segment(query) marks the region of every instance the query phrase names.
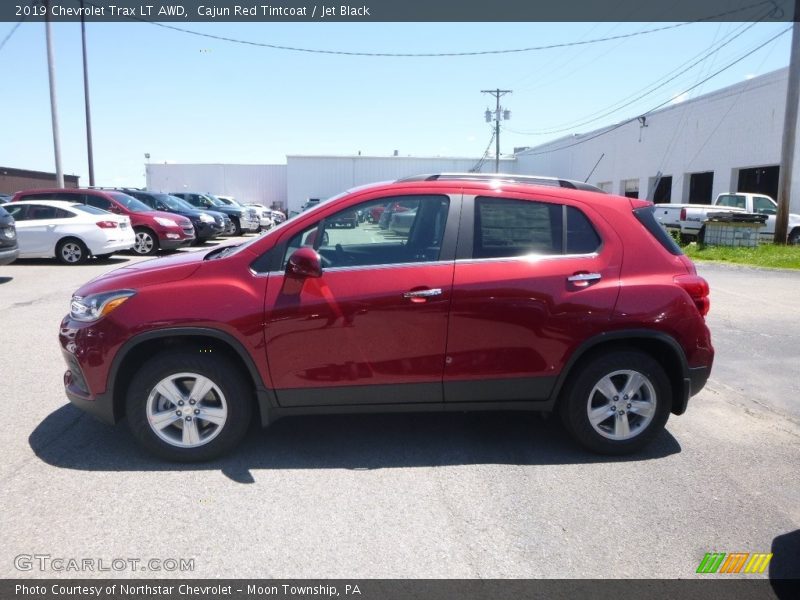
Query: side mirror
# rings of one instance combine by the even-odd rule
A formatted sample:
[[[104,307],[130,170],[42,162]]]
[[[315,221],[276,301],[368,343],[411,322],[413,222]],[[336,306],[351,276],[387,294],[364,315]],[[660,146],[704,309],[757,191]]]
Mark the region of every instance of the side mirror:
[[[287,261],[286,272],[287,275],[299,278],[317,278],[322,276],[322,265],[320,256],[316,251],[309,247],[301,247],[292,254]]]

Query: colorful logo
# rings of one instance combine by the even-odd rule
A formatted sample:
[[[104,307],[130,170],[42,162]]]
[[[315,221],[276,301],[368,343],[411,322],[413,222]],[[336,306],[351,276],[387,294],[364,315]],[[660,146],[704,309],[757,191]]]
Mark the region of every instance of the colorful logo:
[[[748,574],[763,573],[766,569],[773,555],[772,553],[706,553],[699,565],[696,571],[697,573],[708,574],[718,573],[725,574],[731,574],[746,573]]]

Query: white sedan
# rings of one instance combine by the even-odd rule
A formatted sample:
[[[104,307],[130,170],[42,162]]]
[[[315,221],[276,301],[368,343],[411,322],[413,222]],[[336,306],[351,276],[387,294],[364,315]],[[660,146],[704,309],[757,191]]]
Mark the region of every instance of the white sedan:
[[[135,243],[135,235],[127,216],[118,215],[87,205],[65,201],[38,200],[13,202],[3,206],[15,218],[20,258],[50,258],[54,256],[62,263],[71,265],[83,263],[91,256],[105,258],[114,253],[131,249]]]

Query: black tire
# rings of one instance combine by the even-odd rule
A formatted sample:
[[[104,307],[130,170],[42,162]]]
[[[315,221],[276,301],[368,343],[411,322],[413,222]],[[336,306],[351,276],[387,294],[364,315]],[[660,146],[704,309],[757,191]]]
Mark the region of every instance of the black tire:
[[[105,261],[110,259],[112,255],[111,253],[106,253],[108,254],[103,254],[95,255],[96,260]]]
[[[142,256],[154,255],[159,250],[159,243],[157,235],[152,230],[142,227],[135,229],[136,242],[132,250],[135,255]]]
[[[199,349],[187,349],[158,354],[146,362],[134,376],[129,386],[126,401],[126,413],[129,426],[136,440],[148,451],[163,459],[180,462],[198,462],[212,460],[228,452],[239,443],[247,431],[252,417],[253,394],[247,383],[246,375],[227,358],[216,353],[204,353]],[[192,387],[187,387],[179,402],[187,402],[179,407],[155,390],[160,382],[180,374],[191,374],[207,378],[215,386],[194,407],[190,407]],[[195,430],[199,432],[197,445],[190,447],[183,446],[184,420],[192,420],[192,416],[180,415],[177,411],[195,412],[201,409],[225,409],[227,413],[222,424],[218,425],[195,416]],[[158,415],[166,414],[175,422],[161,428],[162,435],[157,434],[148,417],[148,405],[154,407],[161,403]],[[172,444],[160,436],[175,437]],[[191,378],[177,380],[176,387],[184,381],[191,382]],[[171,417],[172,409],[176,410],[176,417]],[[203,435],[207,436],[209,441],[202,441]]]
[[[800,245],[800,228],[794,228],[790,233],[787,241],[789,245]]]
[[[233,223],[232,231],[232,235],[235,236],[241,236],[243,231],[239,219],[232,218],[232,225]]]
[[[640,351],[623,349],[595,355],[577,365],[562,393],[559,407],[563,423],[575,440],[587,449],[600,454],[619,455],[632,453],[642,448],[661,432],[669,417],[672,399],[670,381],[660,364],[650,356]],[[625,371],[640,375],[647,383],[637,388],[630,398],[625,397],[624,392],[627,383],[633,383],[633,377]],[[594,388],[605,381],[610,381],[619,393],[606,401],[607,396]],[[630,429],[628,436],[617,433],[618,420],[621,428],[623,419]],[[589,410],[594,410],[599,420],[591,424]],[[642,415],[649,406],[651,413],[648,419]],[[603,417],[608,408],[608,417]],[[620,439],[611,439],[618,434]],[[619,415],[620,410],[626,414]]]
[[[80,240],[76,238],[64,238],[57,243],[56,248],[56,258],[61,264],[70,265],[77,265],[85,263],[89,256],[89,251],[85,244]]]

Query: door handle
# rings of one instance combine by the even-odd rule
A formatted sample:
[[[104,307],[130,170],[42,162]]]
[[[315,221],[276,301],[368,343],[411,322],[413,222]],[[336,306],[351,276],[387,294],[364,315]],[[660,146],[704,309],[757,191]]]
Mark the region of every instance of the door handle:
[[[437,296],[442,295],[442,288],[432,288],[434,289],[429,289],[405,292],[403,295],[404,298],[409,299],[416,302],[424,302],[428,298]]]
[[[600,273],[577,273],[567,277],[567,281],[573,284],[578,287],[587,287],[592,282],[600,280],[602,276]]]

